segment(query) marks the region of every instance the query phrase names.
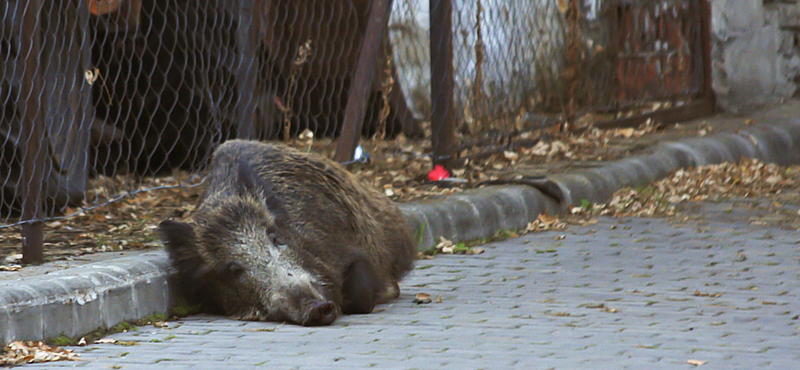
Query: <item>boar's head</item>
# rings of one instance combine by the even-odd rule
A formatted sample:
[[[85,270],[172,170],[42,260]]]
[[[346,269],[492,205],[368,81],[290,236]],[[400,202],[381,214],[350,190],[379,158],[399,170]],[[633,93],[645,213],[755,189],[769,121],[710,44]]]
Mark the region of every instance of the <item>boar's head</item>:
[[[209,189],[194,218],[194,225],[172,221],[162,221],[159,228],[173,264],[178,269],[178,278],[186,291],[205,306],[205,310],[245,320],[290,322],[302,325],[327,325],[332,323],[342,311],[334,302],[338,301],[326,287],[332,283],[324,276],[321,262],[297,245],[285,225],[286,211],[266,181],[258,177],[247,164],[241,162],[238,169],[233,171],[232,184]]]

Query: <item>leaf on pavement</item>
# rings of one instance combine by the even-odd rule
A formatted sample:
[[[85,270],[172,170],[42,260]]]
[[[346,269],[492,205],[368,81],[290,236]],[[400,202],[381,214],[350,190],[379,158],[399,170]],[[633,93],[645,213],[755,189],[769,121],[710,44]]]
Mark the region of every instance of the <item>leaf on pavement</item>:
[[[432,302],[430,294],[424,293],[417,293],[414,298],[413,303],[422,304],[427,304]]]

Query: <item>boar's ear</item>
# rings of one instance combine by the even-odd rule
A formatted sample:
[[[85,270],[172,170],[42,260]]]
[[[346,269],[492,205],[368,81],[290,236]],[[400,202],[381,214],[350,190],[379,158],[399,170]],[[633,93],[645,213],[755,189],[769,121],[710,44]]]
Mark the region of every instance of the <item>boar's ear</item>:
[[[365,256],[361,255],[357,255],[353,259],[345,271],[342,287],[342,297],[343,301],[342,310],[344,314],[366,314],[372,312],[377,300],[377,295],[380,288],[380,280],[378,275],[373,266]]]
[[[247,163],[246,160],[240,159],[237,165],[237,191],[242,195],[255,192],[258,186],[259,180],[251,165]]]
[[[276,225],[280,228],[287,226],[284,224],[288,219],[288,214],[284,205],[275,191],[272,183],[264,179],[262,182],[264,186],[265,194],[265,199],[267,207],[273,215]]]
[[[273,214],[277,221],[285,220],[286,212],[282,203],[274,190],[273,184],[269,180],[261,178],[245,160],[240,160],[238,164],[238,174],[237,189],[241,195],[250,194],[256,194],[260,193],[264,196],[267,207]]]
[[[208,270],[198,250],[195,234],[193,229],[190,224],[167,220],[159,223],[159,231],[173,265],[177,268],[180,277],[190,281],[203,274]]]

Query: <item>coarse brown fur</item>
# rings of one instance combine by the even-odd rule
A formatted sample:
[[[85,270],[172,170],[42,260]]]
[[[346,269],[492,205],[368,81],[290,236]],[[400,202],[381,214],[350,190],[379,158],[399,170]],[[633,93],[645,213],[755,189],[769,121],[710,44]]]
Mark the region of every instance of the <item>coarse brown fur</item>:
[[[393,202],[372,188],[363,185],[339,164],[318,155],[300,152],[283,145],[234,140],[222,144],[214,154],[204,193],[193,216],[194,225],[165,221],[160,228],[172,261],[186,290],[209,311],[251,320],[288,321],[306,325],[329,324],[341,313],[369,313],[376,304],[396,298],[399,293],[398,283],[412,267],[417,248],[408,224]]]

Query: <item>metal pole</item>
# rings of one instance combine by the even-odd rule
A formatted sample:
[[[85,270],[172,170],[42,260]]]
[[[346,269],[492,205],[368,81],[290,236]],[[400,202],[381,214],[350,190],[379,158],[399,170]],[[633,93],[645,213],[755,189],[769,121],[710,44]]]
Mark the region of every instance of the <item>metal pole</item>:
[[[392,0],[373,0],[370,6],[367,27],[359,55],[356,72],[351,86],[345,113],[344,121],[335,156],[335,160],[341,163],[351,161],[356,147],[358,143],[366,111],[366,106],[373,83],[375,71],[375,67],[380,51],[383,37],[387,27],[392,4]]]
[[[710,103],[712,111],[712,113],[715,105],[715,95],[713,91],[712,78],[712,58],[711,53],[712,47],[711,22],[712,24],[711,10],[711,6],[708,0],[699,0],[700,4],[701,23],[700,25],[701,41],[702,49],[703,89],[702,94],[704,99]]]
[[[254,118],[256,103],[256,85],[258,65],[255,46],[258,41],[258,32],[254,28],[254,18],[260,15],[254,14],[255,8],[253,0],[239,0],[238,26],[236,34],[237,57],[238,65],[236,69],[236,75],[239,99],[237,103],[238,127],[237,137],[241,139],[254,139],[256,131]]]
[[[431,125],[432,133],[431,137],[433,150],[433,164],[450,168],[455,158],[454,154],[455,130],[455,118],[453,106],[454,83],[453,78],[453,51],[452,28],[452,5],[451,0],[430,0],[431,15],[430,20],[431,37],[430,41],[431,59],[431,90],[432,104]]]
[[[17,14],[23,13],[23,21],[21,37],[21,45],[30,49],[20,51],[18,65],[24,68],[21,93],[18,102],[23,113],[22,137],[25,147],[25,153],[23,161],[22,182],[21,186],[24,196],[22,215],[22,221],[32,221],[22,224],[23,248],[23,263],[43,263],[43,223],[37,219],[42,218],[42,184],[43,170],[42,145],[46,145],[43,134],[44,124],[44,116],[42,88],[42,78],[39,72],[41,44],[39,30],[39,15],[41,11],[41,0],[28,0],[26,5],[23,1],[18,1]]]

